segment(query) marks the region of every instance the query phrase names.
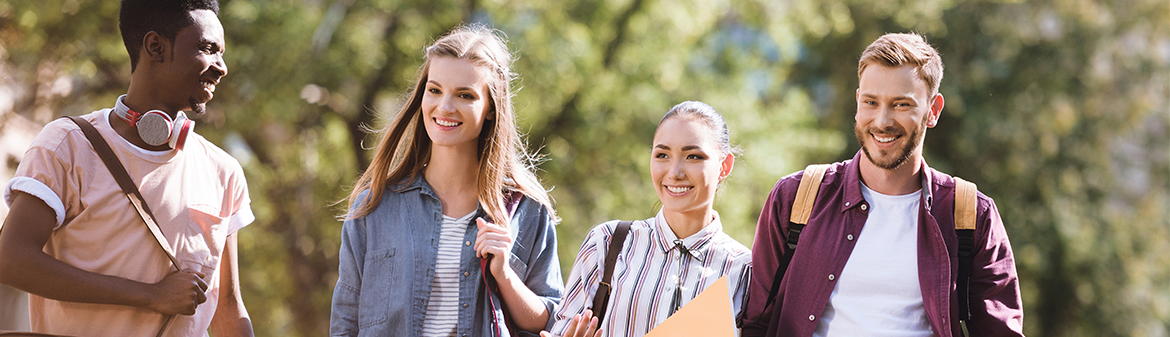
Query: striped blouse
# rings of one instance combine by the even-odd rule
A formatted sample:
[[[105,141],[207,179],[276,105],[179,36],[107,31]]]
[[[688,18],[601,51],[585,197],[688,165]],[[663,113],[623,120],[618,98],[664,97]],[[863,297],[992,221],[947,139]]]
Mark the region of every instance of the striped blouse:
[[[423,323],[423,337],[439,337],[454,336],[457,327],[459,308],[460,261],[463,238],[471,219],[477,212],[472,212],[457,219],[443,214],[442,219],[433,286],[427,306],[426,317]]]
[[[737,326],[742,318],[742,306],[750,276],[751,262],[750,250],[724,233],[717,213],[713,222],[689,237],[679,240],[666,223],[663,214],[660,210],[656,217],[632,223],[622,251],[615,264],[612,282],[614,286],[601,327],[605,336],[642,336],[667,319],[677,307],[684,305],[722,276],[727,275]],[[589,232],[578,254],[566,284],[566,290],[559,309],[553,318],[555,322],[550,332],[563,336],[572,317],[590,308],[602,275],[609,241],[619,221],[614,220],[601,224]],[[680,248],[676,241],[680,241],[685,250]]]

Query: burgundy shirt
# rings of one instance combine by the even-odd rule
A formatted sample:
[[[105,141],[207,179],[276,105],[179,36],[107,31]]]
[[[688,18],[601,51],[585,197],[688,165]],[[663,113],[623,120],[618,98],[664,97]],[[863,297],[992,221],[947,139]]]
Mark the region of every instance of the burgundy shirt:
[[[852,160],[835,163],[828,168],[817,195],[809,223],[800,235],[798,246],[771,307],[764,309],[780,257],[788,252],[784,237],[787,233],[792,205],[803,171],[781,178],[769,196],[759,217],[753,250],[753,274],[742,332],[742,336],[812,336],[835,286],[836,279],[846,264],[867,219],[869,206],[862,194],[859,164],[862,154],[859,150]],[[918,276],[927,318],[936,336],[962,336],[955,284],[958,268],[956,235],[953,222],[955,181],[952,177],[930,168],[923,162],[922,189],[918,223]],[[971,336],[1022,336],[1022,304],[1013,255],[1006,232],[993,200],[978,192],[976,232],[969,293],[972,318],[967,324]]]

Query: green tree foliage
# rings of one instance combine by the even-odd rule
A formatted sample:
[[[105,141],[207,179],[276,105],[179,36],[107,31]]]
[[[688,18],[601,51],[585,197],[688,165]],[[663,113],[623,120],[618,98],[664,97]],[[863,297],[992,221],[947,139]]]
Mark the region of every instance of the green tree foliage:
[[[506,32],[518,57],[517,110],[531,149],[544,157],[539,173],[565,221],[558,227],[562,267],[567,273],[586,230],[608,219],[641,219],[654,215],[657,199],[649,180],[649,145],[659,118],[674,104],[686,100],[707,101],[727,117],[734,141],[744,152],[716,200],[728,233],[749,245],[761,203],[777,179],[812,162],[828,162],[850,157],[858,148],[851,134],[857,57],[867,44],[884,32],[921,31],[939,49],[948,68],[941,88],[947,102],[940,125],[927,134],[926,156],[930,165],[979,183],[981,191],[995,198],[1013,241],[1024,292],[1026,332],[1032,336],[1165,335],[1170,331],[1170,86],[1170,5],[1160,0],[1100,1],[822,1],[614,0],[532,1],[224,0],[220,17],[226,30],[228,73],[197,130],[229,151],[246,167],[257,222],[240,233],[242,287],[258,335],[320,335],[326,331],[335,279],[341,215],[352,182],[369,161],[375,137],[367,133],[390,118],[417,75],[423,47],[460,22],[484,22]],[[17,0],[0,4],[0,127],[16,115],[43,123],[60,114],[77,115],[110,105],[129,83],[129,61],[117,32],[117,1]]]

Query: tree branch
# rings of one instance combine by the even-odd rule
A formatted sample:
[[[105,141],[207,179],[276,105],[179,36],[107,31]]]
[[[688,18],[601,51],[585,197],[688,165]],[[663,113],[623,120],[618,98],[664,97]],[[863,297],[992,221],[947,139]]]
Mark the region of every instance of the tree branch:
[[[576,90],[544,127],[530,133],[529,143],[532,150],[538,149],[544,146],[546,139],[553,134],[563,134],[568,133],[581,123],[574,123],[577,119],[579,111],[577,105],[583,89],[593,86],[589,83],[581,84]],[[629,29],[629,21],[631,17],[645,6],[645,0],[634,0],[618,17],[614,24],[614,35],[607,45],[602,64],[603,70],[609,70],[613,68],[613,63],[620,48],[626,41],[626,36]],[[586,77],[587,81],[596,77]]]
[[[378,93],[389,85],[391,72],[402,58],[402,53],[394,46],[395,36],[401,26],[399,11],[395,11],[390,16],[383,34],[383,53],[386,57],[381,65],[374,71],[375,75],[365,86],[362,91],[360,103],[356,108],[360,110],[351,118],[347,118],[347,127],[349,131],[351,140],[351,147],[354,152],[354,157],[357,161],[357,167],[364,168],[368,166],[371,159],[363,143],[368,135],[362,126],[372,126],[374,121],[374,113],[370,109],[374,106]]]

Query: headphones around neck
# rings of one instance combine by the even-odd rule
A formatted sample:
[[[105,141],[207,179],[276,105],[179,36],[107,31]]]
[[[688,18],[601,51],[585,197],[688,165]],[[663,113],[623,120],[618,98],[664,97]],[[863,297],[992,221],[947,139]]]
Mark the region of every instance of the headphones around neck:
[[[167,145],[172,149],[182,150],[188,134],[193,128],[195,123],[186,117],[185,112],[179,111],[174,119],[161,110],[151,110],[143,114],[127,108],[124,110],[120,107],[113,110],[119,117],[128,122],[137,129],[139,135],[143,141],[152,146]]]

